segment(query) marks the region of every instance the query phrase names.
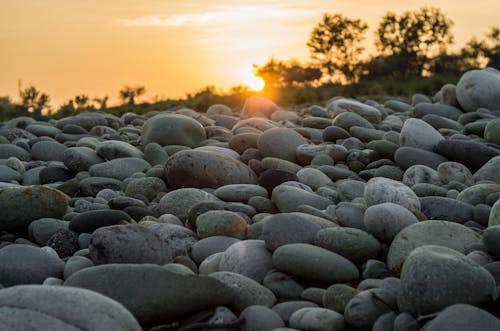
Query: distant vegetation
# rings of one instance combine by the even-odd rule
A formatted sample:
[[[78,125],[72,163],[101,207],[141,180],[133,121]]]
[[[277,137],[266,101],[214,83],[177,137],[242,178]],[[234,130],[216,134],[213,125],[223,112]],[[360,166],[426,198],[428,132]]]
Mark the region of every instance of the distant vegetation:
[[[366,22],[337,13],[325,13],[319,23],[314,27],[306,44],[310,51],[311,57],[309,64],[292,59],[279,59],[272,57],[262,65],[254,65],[254,74],[265,80],[266,86],[260,94],[271,98],[281,106],[319,103],[336,95],[378,98],[394,95],[409,95],[416,92],[431,94],[437,92],[445,83],[456,83],[462,73],[468,70],[487,66],[500,68],[500,27],[494,27],[481,38],[473,37],[458,51],[450,52],[454,39],[451,29],[454,23],[440,9],[424,7],[419,10],[399,14],[388,12],[381,20],[376,29],[376,54],[365,54],[362,44],[368,27]],[[238,110],[249,95],[256,94],[244,86],[237,86],[224,93],[211,86],[206,87],[181,99],[170,99],[162,101],[137,103],[139,97],[145,93],[145,86],[125,86],[119,93],[119,98],[124,102],[121,106],[108,107],[109,96],[91,98],[86,94],[78,95],[64,103],[56,110],[50,109],[50,97],[32,86],[20,90],[19,103],[14,102],[8,97],[0,97],[0,120],[21,116],[39,116],[43,113],[55,118],[59,118],[76,114],[82,111],[102,110],[118,115],[131,111],[142,113],[152,110],[161,110],[181,106],[204,112],[211,104],[222,103]]]

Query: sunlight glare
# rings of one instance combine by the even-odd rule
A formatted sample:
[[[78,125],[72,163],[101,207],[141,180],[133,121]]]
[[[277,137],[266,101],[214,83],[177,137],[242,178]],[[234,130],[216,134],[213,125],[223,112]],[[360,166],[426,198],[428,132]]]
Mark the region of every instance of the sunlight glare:
[[[263,90],[265,86],[265,81],[260,77],[254,76],[250,78],[248,82],[249,87],[254,91],[258,92]]]

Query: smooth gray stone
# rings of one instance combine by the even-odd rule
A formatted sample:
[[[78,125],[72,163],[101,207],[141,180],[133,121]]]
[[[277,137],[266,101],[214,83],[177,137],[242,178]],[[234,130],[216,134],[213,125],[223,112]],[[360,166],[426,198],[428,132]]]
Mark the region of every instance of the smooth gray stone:
[[[434,196],[420,198],[421,206],[421,210],[429,220],[441,220],[460,223],[462,224],[466,222],[474,219],[474,206],[451,198]]]
[[[483,237],[482,240],[488,251],[492,253],[495,257],[499,258],[500,256],[500,225],[494,225],[486,228],[483,233]]]
[[[337,227],[323,229],[317,232],[314,238],[314,245],[321,247],[338,254],[359,265],[369,259],[377,257],[381,247],[377,239],[367,232],[355,228]]]
[[[471,70],[466,72],[460,79],[457,85],[456,95],[459,103],[465,111],[472,112],[480,108],[486,108],[492,110],[496,110],[500,109],[500,104],[499,100],[500,96],[500,72],[493,68],[486,68],[481,70]]]
[[[387,291],[381,288],[375,288],[360,292],[349,301],[344,311],[344,317],[347,323],[356,327],[365,329],[366,328],[371,328],[378,318],[382,315],[396,308],[396,297],[391,296]]]
[[[435,152],[436,152],[452,161],[458,162],[468,167],[472,172],[476,171],[489,161],[493,157],[500,155],[500,150],[494,149],[484,144],[473,141],[458,139],[442,140],[436,145]],[[470,156],[474,154],[474,158]]]
[[[28,230],[29,236],[32,241],[42,246],[46,245],[47,242],[53,234],[59,230],[68,228],[69,222],[53,218],[41,218],[30,223]]]
[[[262,240],[245,240],[233,244],[224,251],[219,266],[219,271],[231,271],[245,276],[261,283],[268,272],[273,268],[272,257],[271,253],[266,248],[266,243]]]
[[[109,141],[104,141],[98,144],[95,151],[98,155],[107,160],[118,158],[130,157],[137,158],[143,158],[144,154],[136,147],[126,142],[114,140],[107,140]]]
[[[195,262],[199,264],[209,256],[213,254],[223,252],[229,247],[235,243],[239,242],[240,240],[236,238],[224,236],[212,236],[200,240],[193,244],[191,250],[190,255]]]
[[[131,219],[129,215],[123,211],[113,210],[92,210],[80,214],[76,216],[70,221],[69,225],[69,229],[77,233],[93,233],[97,228],[120,224],[130,223]]]
[[[142,159],[130,157],[123,158],[117,158],[112,160],[97,164],[93,165],[89,168],[89,172],[91,176],[96,177],[100,177],[113,178],[119,180],[123,180],[129,177],[133,174],[137,172],[144,172],[150,169],[152,167],[149,163]]]
[[[32,158],[36,160],[51,161],[64,161],[64,152],[67,148],[66,146],[58,142],[52,141],[40,141],[33,145],[31,150]]]
[[[297,163],[296,151],[297,147],[307,142],[305,138],[298,133],[291,129],[285,128],[272,128],[274,129],[267,130],[262,134],[260,136],[257,143],[260,154],[264,157],[273,157]]]
[[[422,120],[415,118],[411,118],[405,121],[400,133],[400,146],[407,147],[412,147],[430,151],[433,151],[434,148],[440,141],[445,139],[438,131],[428,124]]]
[[[86,330],[105,331],[109,330],[124,331],[138,331],[142,329],[130,312],[119,303],[107,297],[89,290],[58,286],[23,285],[0,290],[0,322],[3,330],[62,330],[69,331]]]
[[[459,116],[463,114],[461,110],[455,107],[447,105],[441,104],[420,103],[420,104],[415,105],[414,114],[416,117],[421,118],[427,115],[431,114],[436,115],[447,118],[453,120],[457,120]]]
[[[377,204],[366,209],[363,217],[363,221],[368,232],[375,236],[378,239],[385,242],[391,242],[396,235],[406,227],[419,222],[418,221],[417,217],[407,209],[397,204],[388,202],[388,203]]]
[[[414,192],[407,186],[397,181],[381,177],[377,177],[369,180],[365,189],[364,195],[367,206],[377,205],[381,203],[390,202],[398,204],[413,212],[420,210],[420,201]]]
[[[89,246],[89,258],[96,264],[123,263],[148,263],[162,265],[172,262],[172,253],[168,245],[156,233],[144,226],[135,224],[127,225],[115,225],[98,228],[92,233],[92,237]]]
[[[462,254],[452,249],[443,246],[427,245],[414,249],[405,261],[401,274],[401,290],[397,300],[400,311],[408,312],[414,315],[422,315],[434,313],[440,311],[448,306],[458,303],[465,303],[473,305],[479,305],[497,298],[497,288],[493,276],[485,269],[479,265],[469,260]]]
[[[301,294],[304,290],[302,286],[294,279],[294,277],[286,273],[281,272],[274,270],[270,270],[266,275],[263,281],[263,285],[274,293],[277,298],[288,299],[295,299],[300,298]]]
[[[308,301],[285,301],[287,302],[282,302],[277,304],[272,307],[272,310],[278,314],[285,323],[288,323],[290,318],[294,312],[295,312],[300,309],[309,307],[310,308],[317,307],[319,306],[315,303]]]
[[[22,175],[17,171],[5,165],[0,165],[0,181],[6,182],[11,181],[15,181],[20,182],[22,178]]]
[[[61,218],[65,214],[68,207],[68,199],[66,195],[60,191],[52,188],[41,186],[19,186],[17,187],[9,187],[0,189],[0,206],[2,206],[2,216],[0,220],[0,230],[7,230],[24,229],[34,220],[46,217],[53,218]]]
[[[110,189],[114,191],[122,191],[124,186],[123,182],[119,180],[111,178],[101,177],[89,177],[83,179],[79,182],[79,186],[80,190],[85,196],[89,196],[94,197],[102,190],[106,189]]]
[[[353,263],[340,255],[319,247],[308,244],[298,243],[293,244],[288,244],[280,247],[274,251],[272,258],[274,267],[281,271],[288,272],[302,279],[317,282],[325,283],[344,282],[358,279],[359,275],[359,271]]]
[[[298,210],[297,207],[303,204],[311,206],[321,210],[326,209],[328,205],[332,204],[332,201],[328,199],[318,195],[314,193],[308,192],[302,189],[282,184],[274,188],[272,192],[271,199],[282,213],[294,212]]]
[[[240,318],[243,318],[243,321],[240,327],[242,331],[271,331],[277,328],[286,326],[281,317],[274,311],[267,307],[258,305],[254,305],[245,308],[240,314]]]
[[[409,168],[414,165],[424,165],[429,167],[433,169],[437,169],[440,164],[449,160],[445,157],[436,153],[420,149],[411,147],[401,147],[396,150],[394,156],[395,162],[401,169],[405,170]]]
[[[107,264],[83,269],[73,274],[65,281],[64,286],[84,288],[97,292],[117,301],[127,308],[141,324],[146,325],[157,323],[162,323],[166,320],[175,319],[193,314],[202,310],[214,307],[227,305],[235,295],[229,287],[210,277],[177,274],[157,265],[147,264]]]
[[[229,306],[234,312],[239,312],[252,305],[262,305],[270,308],[276,303],[276,296],[267,288],[247,277],[233,272],[225,271],[219,271],[210,274],[209,277],[213,278],[233,290],[232,291],[231,301]]]
[[[475,182],[478,182],[482,180],[486,180],[491,181],[497,184],[500,184],[500,171],[497,170],[500,168],[500,156],[495,156],[485,163],[481,168],[476,171],[472,177]]]
[[[131,180],[128,183],[126,187],[125,192],[128,196],[132,196],[133,197],[137,195],[141,195],[146,197],[147,199],[152,200],[156,197],[159,192],[164,192],[167,190],[165,182],[161,179],[156,177],[143,177],[141,178],[135,178]]]
[[[142,127],[141,134],[141,142],[144,146],[152,142],[158,143],[162,146],[171,145],[178,145],[187,146],[193,148],[198,146],[206,137],[206,133],[202,125],[195,120],[187,116],[179,114],[159,114],[147,120]]]
[[[401,270],[404,262],[408,256],[415,248],[426,245],[441,245],[465,254],[467,248],[472,245],[480,242],[481,236],[472,230],[460,224],[446,221],[429,220],[413,224],[405,228],[400,232],[396,236],[392,242],[387,257],[387,264],[390,270],[397,272]]]
[[[230,184],[257,184],[257,176],[247,165],[231,157],[229,157],[221,153],[209,152],[201,150],[184,150],[176,153],[169,158],[165,165],[165,175],[167,182],[170,187],[177,188],[191,187],[196,188],[216,188]]]
[[[66,261],[64,269],[64,279],[68,279],[71,275],[85,268],[92,267],[94,266],[94,264],[89,258],[82,256],[72,256]]]
[[[68,148],[64,151],[63,156],[63,162],[67,168],[75,172],[86,171],[92,166],[101,163],[105,161],[91,148],[81,146],[83,147],[74,147]]]
[[[156,223],[158,224],[147,225],[148,229],[158,235],[161,239],[169,248],[173,257],[182,256],[188,256],[191,250],[193,245],[199,240],[195,232],[183,226],[178,225],[174,224],[162,223]]]
[[[264,240],[268,249],[272,252],[281,246],[292,243],[312,243],[317,232],[323,228],[330,226],[337,226],[336,224],[325,219],[302,213],[280,213],[266,218],[263,222],[262,232],[260,238]]]
[[[341,314],[332,310],[318,307],[305,307],[307,308],[302,308],[293,313],[289,323],[292,328],[296,328],[302,330],[334,331],[345,330],[346,322]]]
[[[24,284],[41,284],[48,277],[62,278],[63,275],[64,263],[55,253],[51,254],[45,251],[40,248],[29,245],[19,244],[12,244],[0,249],[0,280],[0,285],[9,286]]]
[[[453,331],[457,330],[480,331],[494,331],[500,329],[500,320],[490,313],[482,309],[466,304],[454,304],[446,308],[437,315],[438,316],[425,325],[425,331]]]
[[[10,157],[15,157],[22,161],[29,161],[31,160],[31,156],[29,152],[22,148],[12,144],[0,144],[0,159],[7,159]]]

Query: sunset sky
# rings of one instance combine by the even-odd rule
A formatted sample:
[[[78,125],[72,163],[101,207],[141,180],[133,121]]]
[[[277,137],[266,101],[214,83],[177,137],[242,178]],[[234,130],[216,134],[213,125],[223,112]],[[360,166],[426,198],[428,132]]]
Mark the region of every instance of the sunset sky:
[[[19,79],[24,87],[32,84],[52,97],[52,104],[56,106],[82,92],[94,98],[109,95],[112,103],[117,101],[118,91],[125,85],[145,85],[147,92],[146,99],[154,98],[179,97],[208,85],[213,85],[225,89],[238,84],[247,84],[252,77],[252,64],[262,64],[273,55],[281,59],[296,58],[305,62],[309,56],[306,43],[311,30],[325,12],[338,12],[353,18],[361,18],[370,25],[365,46],[373,51],[374,31],[381,17],[388,11],[400,12],[425,6],[439,6],[455,23],[453,30],[456,37],[456,46],[460,46],[473,36],[480,36],[499,23],[500,7],[498,0],[436,0],[432,1],[408,0],[268,0],[245,1],[240,0],[50,0],[2,0],[0,6],[0,96],[9,95],[17,101]]]

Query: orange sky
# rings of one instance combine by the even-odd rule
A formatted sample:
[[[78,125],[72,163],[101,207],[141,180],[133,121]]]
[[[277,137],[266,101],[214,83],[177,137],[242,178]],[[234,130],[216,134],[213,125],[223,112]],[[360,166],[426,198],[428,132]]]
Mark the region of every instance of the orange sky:
[[[374,30],[381,17],[389,10],[397,12],[428,6],[439,6],[455,23],[453,30],[459,46],[474,35],[479,36],[499,22],[500,6],[497,0],[454,1],[450,0],[425,1],[351,0],[254,0],[140,0],[3,0],[0,5],[0,95],[9,95],[16,101],[18,93],[18,80],[25,86],[31,84],[50,95],[55,106],[78,94],[84,93],[94,97],[110,96],[112,102],[116,102],[119,89],[126,85],[145,85],[147,92],[146,98],[161,97],[182,97],[207,85],[213,85],[225,89],[235,85],[247,83],[251,76],[252,63],[262,64],[270,57],[308,59],[307,40],[310,32],[324,12],[339,12],[353,18],[360,18],[368,22],[370,29],[367,34],[367,48],[372,48]]]

